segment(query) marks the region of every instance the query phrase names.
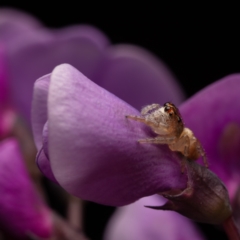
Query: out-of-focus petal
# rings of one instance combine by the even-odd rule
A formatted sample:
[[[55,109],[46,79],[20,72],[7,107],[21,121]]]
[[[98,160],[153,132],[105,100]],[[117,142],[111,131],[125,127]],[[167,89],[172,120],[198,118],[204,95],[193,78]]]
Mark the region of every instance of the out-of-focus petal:
[[[0,42],[0,111],[2,111],[4,107],[5,108],[8,103],[9,99],[9,94],[8,79],[8,75],[6,59],[6,53],[3,47]]]
[[[116,45],[108,48],[105,52],[105,59],[100,65],[98,73],[92,80],[99,82],[101,86],[125,101],[137,109],[141,109],[143,106],[154,103],[163,104],[168,101],[172,101],[178,106],[184,98],[181,89],[172,73],[168,69],[165,64],[150,53],[142,48],[130,45]]]
[[[5,45],[10,46],[16,42],[19,38],[26,37],[26,35],[35,29],[40,28],[41,24],[34,18],[29,15],[19,11],[13,9],[7,8],[1,8],[0,11],[0,42],[4,43]]]
[[[240,144],[239,140],[236,142],[239,138],[240,120],[240,103],[239,99],[240,93],[240,77],[239,73],[234,75],[228,76],[204,89],[184,103],[180,108],[186,126],[193,130],[196,136],[202,144],[205,150],[210,163],[210,167],[224,182],[230,192],[230,197],[235,191],[240,181],[240,177],[237,171],[239,170],[240,166],[239,162]],[[230,126],[235,126],[235,131],[232,131],[230,138],[225,130],[231,130]],[[225,156],[224,152],[228,152],[229,153]],[[226,139],[223,139],[225,133]],[[221,144],[223,140],[225,144]]]
[[[20,237],[26,236],[26,234],[33,233],[40,237],[49,237],[52,232],[52,221],[50,212],[38,195],[35,190],[23,162],[16,140],[12,139],[8,139],[0,143],[0,219],[0,225],[14,235]]]
[[[0,42],[0,139],[1,139],[7,136],[12,129],[12,127],[16,118],[15,112],[13,110],[10,106],[9,85],[8,71],[7,67],[6,58],[6,53],[4,47],[3,47]]]
[[[180,166],[180,162],[176,154],[170,151],[167,146],[160,146],[136,143],[138,139],[149,137],[149,130],[141,124],[126,119],[124,115],[131,114],[139,114],[136,110],[129,105],[92,82],[70,65],[64,64],[55,68],[51,75],[48,100],[48,127],[49,153],[50,161],[53,173],[59,184],[72,194],[85,199],[109,205],[122,205],[130,203],[144,196],[174,188],[182,189],[186,187],[186,177],[181,173]]]
[[[22,91],[26,91],[31,93],[33,80],[52,71],[53,67],[62,63],[69,63],[85,74],[89,78],[102,86],[122,99],[139,109],[146,104],[154,102],[163,103],[170,100],[177,104],[182,101],[183,95],[174,77],[163,63],[150,53],[139,47],[124,45],[115,46],[108,48],[108,39],[98,30],[88,26],[74,26],[63,29],[50,31],[44,28],[34,19],[24,13],[3,9],[2,26],[0,23],[0,39],[3,34],[2,40],[8,47],[13,92],[14,102],[23,113],[29,117],[29,104],[31,96],[27,94],[19,96]],[[1,25],[3,29],[12,29],[9,33],[3,30],[1,32]]]
[[[133,239],[142,240],[194,240],[200,240],[204,239],[203,237],[191,221],[175,212],[169,211],[155,211],[151,209],[145,208],[144,205],[160,205],[164,204],[165,200],[159,196],[155,196],[147,197],[143,198],[132,204],[124,207],[118,208],[112,218],[111,218],[106,230],[104,239],[107,240],[135,240]]]
[[[101,32],[94,28],[89,26],[77,26],[63,29],[60,31],[49,31],[43,28],[33,31],[17,41],[8,48],[8,56],[11,88],[12,92],[13,102],[19,111],[23,113],[28,121],[30,118],[30,113],[32,94],[33,82],[40,77],[51,72],[56,65],[64,63],[70,63],[89,77],[96,73],[95,72],[98,66],[105,48],[108,44],[108,40],[106,38]]]

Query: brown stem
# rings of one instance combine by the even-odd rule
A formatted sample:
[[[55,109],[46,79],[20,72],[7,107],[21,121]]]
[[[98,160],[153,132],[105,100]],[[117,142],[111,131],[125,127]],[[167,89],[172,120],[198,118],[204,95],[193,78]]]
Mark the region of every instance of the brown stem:
[[[54,214],[54,219],[56,232],[56,236],[57,236],[56,240],[61,240],[59,239],[66,240],[85,240],[89,239],[87,238],[86,237],[82,231],[71,226],[60,217],[58,215]]]
[[[67,217],[69,224],[76,228],[77,229],[82,230],[82,224],[83,206],[83,202],[82,200],[75,197],[71,195],[69,195],[68,200],[68,204]]]
[[[238,229],[232,216],[231,215],[228,219],[227,218],[223,224],[223,227],[229,239],[230,240],[240,240],[240,236],[239,229]]]

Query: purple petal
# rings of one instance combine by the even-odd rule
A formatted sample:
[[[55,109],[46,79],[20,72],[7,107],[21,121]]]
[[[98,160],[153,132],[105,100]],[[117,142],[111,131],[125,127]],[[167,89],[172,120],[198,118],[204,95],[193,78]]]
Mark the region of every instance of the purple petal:
[[[43,135],[48,135],[47,122],[47,103],[49,83],[50,79],[50,75],[46,75],[36,81],[34,87],[34,95],[32,105],[32,127],[34,139],[36,145],[38,150],[38,154],[36,158],[36,161],[38,166],[42,173],[52,181],[56,183],[57,183],[57,181],[54,176],[51,169],[50,163],[48,159],[48,148],[48,142],[45,142],[48,140],[47,136],[43,137],[45,136]],[[44,125],[46,125],[45,129]]]
[[[17,41],[7,49],[8,51],[9,67],[12,93],[14,105],[16,106],[18,111],[21,111],[28,120],[30,119],[30,107],[32,96],[32,91],[34,80],[52,71],[55,66],[62,63],[69,63],[81,70],[85,74],[90,77],[95,73],[100,61],[104,50],[108,43],[108,41],[104,35],[95,28],[88,26],[76,26],[74,27],[66,28],[59,31],[49,31],[45,29],[40,29],[33,31]]]
[[[131,114],[138,114],[138,112],[129,105],[92,82],[70,65],[64,64],[55,68],[51,76],[48,99],[49,153],[52,170],[55,177],[59,184],[69,192],[77,197],[109,205],[122,205],[130,203],[144,196],[174,188],[183,189],[186,185],[186,177],[181,174],[180,163],[176,154],[172,152],[165,146],[142,145],[137,143],[137,139],[149,137],[149,131],[141,124],[127,120],[124,115]]]
[[[171,101],[178,105],[184,99],[183,94],[175,78],[163,62],[162,62],[147,51],[139,47],[128,45],[118,45],[107,48],[105,55],[105,60],[101,63],[99,72],[92,80],[97,81],[103,87],[128,103],[138,109],[141,109],[145,104],[158,103],[162,104],[168,101]]]
[[[0,36],[1,42],[8,46],[9,46],[15,43],[19,38],[26,37],[26,35],[35,29],[39,28],[41,26],[39,22],[28,14],[13,9],[3,8],[1,9],[0,10]]]
[[[49,163],[48,148],[48,122],[46,122],[43,128],[43,135],[42,146],[39,150],[36,159],[37,164],[42,173],[49,178],[49,179],[57,184],[58,184],[56,179],[55,178],[51,169],[50,162]]]
[[[121,208],[118,208],[115,214],[114,214],[107,227],[104,240],[131,240],[135,239],[140,240],[157,240],[161,239],[168,240],[182,240],[180,239],[189,240],[197,240],[204,239],[203,237],[193,224],[191,221],[175,212],[169,211],[157,211],[150,209],[144,207],[144,205],[160,205],[164,204],[165,200],[159,196],[155,196],[147,197],[143,198],[132,204]]]
[[[0,112],[0,138],[1,140],[7,137],[12,134],[12,130],[16,120],[17,116],[15,112],[10,108],[6,108]]]
[[[31,232],[40,237],[49,237],[52,232],[52,225],[51,216],[49,211],[35,191],[35,190],[23,162],[17,143],[13,138],[0,143],[0,196],[1,194],[0,203],[0,224],[6,231],[10,231],[10,233],[19,237],[22,237]]]
[[[4,49],[3,45],[0,44],[0,111],[2,111],[9,103],[9,94],[8,79],[7,62],[6,64],[7,59],[6,57],[6,53]]]
[[[180,107],[180,110],[187,127],[193,130],[196,136],[201,142],[206,152],[210,165],[210,169],[217,173],[220,178],[224,181],[227,186],[231,196],[240,182],[240,178],[238,173],[240,169],[239,158],[240,150],[239,152],[240,130],[240,103],[239,99],[240,87],[240,75],[236,74],[227,77],[215,83],[204,89],[186,102]]]
[[[44,148],[40,149],[37,155],[36,159],[38,167],[44,176],[48,177],[49,179],[57,184],[58,184],[57,181],[54,176],[52,172],[49,160],[46,156],[43,150],[43,149]]]
[[[46,75],[36,81],[34,85],[34,89],[32,107],[32,127],[34,139],[37,148],[39,151],[42,147],[43,142],[42,141],[42,135],[44,124],[46,123],[47,119],[47,104],[48,92],[50,77],[50,75]]]
[[[10,99],[8,81],[8,74],[6,60],[6,54],[4,49],[2,45],[0,43],[0,139],[2,139],[7,136],[12,129],[12,127],[16,118],[15,119],[16,116],[14,111],[10,106]]]

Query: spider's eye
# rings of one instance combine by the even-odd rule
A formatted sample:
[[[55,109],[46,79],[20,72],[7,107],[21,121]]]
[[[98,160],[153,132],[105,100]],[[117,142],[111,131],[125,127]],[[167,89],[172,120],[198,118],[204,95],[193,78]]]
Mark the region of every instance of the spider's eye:
[[[168,112],[170,109],[170,107],[166,106],[164,109],[165,112]]]

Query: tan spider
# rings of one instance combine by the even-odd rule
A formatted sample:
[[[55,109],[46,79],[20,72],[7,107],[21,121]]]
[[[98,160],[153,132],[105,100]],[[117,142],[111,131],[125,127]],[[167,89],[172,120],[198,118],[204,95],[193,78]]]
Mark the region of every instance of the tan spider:
[[[128,115],[125,117],[137,121],[142,122],[151,127],[151,128],[158,136],[154,138],[141,139],[137,142],[144,143],[163,144],[167,144],[172,151],[177,151],[182,153],[187,159],[191,160],[195,160],[202,156],[204,164],[208,168],[208,164],[205,152],[198,139],[196,138],[191,130],[185,127],[180,114],[177,108],[173,103],[167,102],[162,107],[158,104],[152,104],[147,106],[143,108],[141,112],[141,116],[136,116]],[[182,165],[182,172],[184,171]]]

